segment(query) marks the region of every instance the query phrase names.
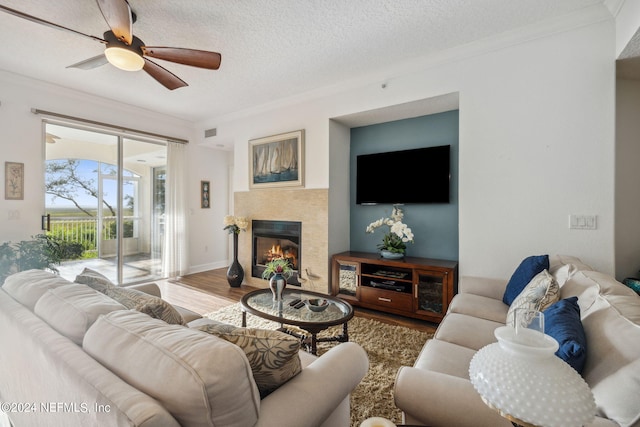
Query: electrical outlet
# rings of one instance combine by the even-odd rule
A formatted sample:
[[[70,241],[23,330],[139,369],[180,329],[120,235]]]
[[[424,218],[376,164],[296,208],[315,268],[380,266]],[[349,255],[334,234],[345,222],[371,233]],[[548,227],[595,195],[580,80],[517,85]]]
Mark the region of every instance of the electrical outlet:
[[[597,215],[581,215],[573,214],[569,216],[569,229],[593,230],[597,229]]]

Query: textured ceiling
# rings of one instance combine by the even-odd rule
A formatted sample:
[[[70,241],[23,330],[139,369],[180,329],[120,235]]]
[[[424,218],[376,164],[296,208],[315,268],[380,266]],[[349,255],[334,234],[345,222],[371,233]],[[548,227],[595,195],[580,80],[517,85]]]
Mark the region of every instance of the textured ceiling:
[[[67,66],[101,53],[104,45],[86,38],[33,23],[5,13],[0,13],[0,69],[192,121],[204,120],[377,73],[388,67],[410,62],[433,53],[603,3],[604,0],[251,0],[128,0],[138,19],[133,28],[134,34],[148,45],[182,47],[216,51],[222,53],[222,65],[217,72],[160,61],[156,61],[187,82],[190,86],[169,92],[144,72],[125,72],[108,65],[91,70],[68,69]],[[94,0],[0,0],[0,4],[85,33],[101,37],[108,28]]]

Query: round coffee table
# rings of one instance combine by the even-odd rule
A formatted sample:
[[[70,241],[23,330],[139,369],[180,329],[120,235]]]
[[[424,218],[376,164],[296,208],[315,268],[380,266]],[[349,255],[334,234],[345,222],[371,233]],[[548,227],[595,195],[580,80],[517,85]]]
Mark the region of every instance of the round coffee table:
[[[273,300],[273,295],[270,289],[261,289],[247,293],[241,300],[242,310],[242,326],[246,328],[246,316],[247,312],[262,318],[280,323],[281,330],[299,338],[311,354],[317,354],[317,342],[348,342],[348,328],[347,323],[354,315],[352,306],[346,302],[332,296],[305,290],[286,288],[283,293],[282,301],[278,302]],[[303,301],[315,298],[325,299],[328,303],[327,309],[317,312],[312,310],[304,304],[292,305],[296,300]],[[332,326],[343,324],[343,333],[338,336],[317,338],[317,333]],[[283,325],[292,325],[309,332],[310,336],[303,335],[287,329]]]

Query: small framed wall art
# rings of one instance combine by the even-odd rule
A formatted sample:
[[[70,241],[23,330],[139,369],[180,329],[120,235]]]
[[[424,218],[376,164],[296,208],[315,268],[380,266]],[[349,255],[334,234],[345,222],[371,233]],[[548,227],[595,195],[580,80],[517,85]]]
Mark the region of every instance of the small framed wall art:
[[[210,182],[208,181],[201,181],[201,208],[210,208]]]
[[[282,134],[251,140],[249,142],[250,168],[250,188],[275,187],[304,187],[304,130],[299,130]]]
[[[24,200],[24,163],[9,162],[5,162],[5,200]]]

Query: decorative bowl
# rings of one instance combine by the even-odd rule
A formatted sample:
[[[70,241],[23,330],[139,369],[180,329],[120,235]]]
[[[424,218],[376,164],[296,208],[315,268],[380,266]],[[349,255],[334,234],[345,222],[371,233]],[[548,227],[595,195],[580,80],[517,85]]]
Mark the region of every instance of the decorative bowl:
[[[308,299],[304,301],[305,305],[311,310],[315,312],[320,312],[324,310],[329,306],[329,302],[325,299],[321,298],[311,298],[313,299]]]

